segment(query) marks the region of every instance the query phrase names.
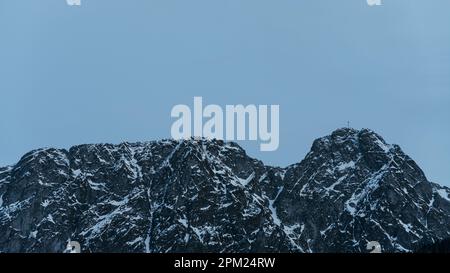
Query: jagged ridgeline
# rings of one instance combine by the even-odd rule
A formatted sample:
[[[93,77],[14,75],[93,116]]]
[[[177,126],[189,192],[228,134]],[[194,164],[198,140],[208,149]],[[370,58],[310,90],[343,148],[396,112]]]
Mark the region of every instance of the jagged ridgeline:
[[[63,252],[68,240],[80,242],[83,252],[357,252],[366,252],[367,241],[379,241],[384,252],[400,252],[413,251],[425,245],[450,237],[450,210],[449,189],[430,182],[412,159],[402,152],[399,146],[387,144],[378,134],[366,129],[358,130],[338,129],[330,135],[316,140],[304,160],[286,168],[270,167],[246,155],[245,151],[236,144],[215,140],[194,139],[177,141],[171,140],[137,143],[83,145],[72,147],[69,151],[60,149],[41,149],[26,154],[16,165],[0,169],[0,252]]]

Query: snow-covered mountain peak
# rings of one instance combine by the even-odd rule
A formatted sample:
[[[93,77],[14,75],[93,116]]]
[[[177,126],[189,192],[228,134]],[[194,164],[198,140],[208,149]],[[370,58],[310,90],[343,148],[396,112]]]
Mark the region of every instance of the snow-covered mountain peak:
[[[243,149],[234,143],[198,138],[114,144],[88,144],[75,146],[67,150],[50,148],[36,150],[26,154],[15,166],[0,168],[0,235],[0,252],[59,252],[64,250],[68,239],[79,241],[85,252],[281,252],[364,252],[367,241],[379,241],[384,251],[411,251],[422,245],[450,236],[450,189],[429,182],[417,164],[402,151],[399,146],[386,143],[378,134],[366,129],[359,130],[343,128],[315,141],[310,152],[300,163],[284,168],[266,166],[260,161],[249,157]]]

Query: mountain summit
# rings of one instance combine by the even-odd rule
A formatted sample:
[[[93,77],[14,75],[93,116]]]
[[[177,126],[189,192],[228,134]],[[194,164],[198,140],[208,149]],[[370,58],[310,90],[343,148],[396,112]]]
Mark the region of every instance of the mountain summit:
[[[367,252],[366,246],[369,241],[379,241],[384,252],[407,252],[450,236],[450,189],[428,181],[421,169],[399,146],[386,143],[381,136],[368,129],[358,130],[343,128],[314,141],[311,150],[302,162],[283,168],[265,166],[261,161],[251,158],[237,144],[205,139],[170,140],[136,143],[80,145],[68,149],[39,149],[26,154],[15,166],[0,168],[0,252],[63,252],[69,240],[80,242],[83,252],[357,252]]]

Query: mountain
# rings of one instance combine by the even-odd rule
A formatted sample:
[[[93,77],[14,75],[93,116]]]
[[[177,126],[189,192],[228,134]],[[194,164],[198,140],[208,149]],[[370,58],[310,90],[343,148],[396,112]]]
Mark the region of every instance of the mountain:
[[[383,252],[408,252],[443,239],[450,237],[450,189],[428,181],[421,168],[396,145],[389,145],[376,133],[367,129],[358,130],[343,128],[314,141],[311,150],[302,162],[284,168],[265,166],[262,162],[250,157],[238,144],[206,139],[170,140],[136,143],[80,145],[68,149],[41,149],[25,154],[15,166],[0,168],[0,252],[63,252],[69,240],[81,242],[82,252],[365,252],[368,241],[379,241]]]

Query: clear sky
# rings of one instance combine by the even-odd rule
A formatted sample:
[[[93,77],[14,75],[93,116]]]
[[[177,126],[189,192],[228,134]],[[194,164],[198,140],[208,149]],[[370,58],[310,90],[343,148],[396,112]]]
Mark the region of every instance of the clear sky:
[[[155,140],[170,137],[171,109],[175,104],[192,104],[194,96],[203,96],[205,104],[280,104],[280,148],[275,152],[259,152],[259,143],[241,142],[250,154],[268,164],[283,166],[300,161],[310,148],[313,140],[351,122],[352,127],[374,129],[389,142],[399,144],[424,170],[429,179],[450,186],[450,0],[383,0],[383,6],[370,7],[363,0],[82,0],[82,7],[69,7],[64,0],[0,0],[0,165],[14,164],[27,151],[41,147],[67,148],[73,145],[87,143]]]

